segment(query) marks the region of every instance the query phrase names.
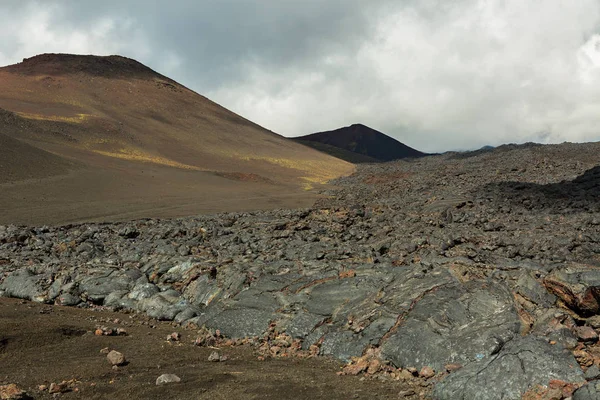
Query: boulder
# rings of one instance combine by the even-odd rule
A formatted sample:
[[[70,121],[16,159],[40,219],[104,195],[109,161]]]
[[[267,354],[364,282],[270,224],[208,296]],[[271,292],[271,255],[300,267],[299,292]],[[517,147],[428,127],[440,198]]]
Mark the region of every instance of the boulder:
[[[567,382],[580,383],[584,381],[583,373],[572,354],[560,346],[552,346],[542,339],[531,336],[517,337],[507,342],[497,353],[478,362],[473,362],[453,373],[437,384],[433,392],[433,399],[440,400],[473,399],[484,400],[518,400],[530,388],[536,385],[546,385],[553,380],[558,380]]]

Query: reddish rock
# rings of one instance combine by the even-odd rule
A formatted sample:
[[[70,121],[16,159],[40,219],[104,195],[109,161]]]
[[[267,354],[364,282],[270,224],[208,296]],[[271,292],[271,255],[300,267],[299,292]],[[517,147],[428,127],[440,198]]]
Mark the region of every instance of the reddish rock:
[[[594,359],[590,354],[583,350],[574,350],[573,354],[579,364],[584,367],[589,367],[594,364]]]
[[[60,383],[51,383],[48,390],[50,394],[58,393],[62,393],[70,391],[69,382],[64,381]]]
[[[600,287],[586,285],[585,280],[578,279],[578,273],[587,270],[586,268],[580,268],[576,270],[560,271],[556,271],[546,277],[543,282],[545,287],[552,293],[562,300],[568,307],[583,316],[590,316],[600,313]]]
[[[26,399],[30,398],[25,391],[21,389],[15,384],[4,385],[0,386],[0,399],[5,400],[17,400]]]
[[[422,368],[419,373],[419,376],[423,378],[428,379],[434,376],[435,376],[435,372],[431,367],[427,366],[426,366]]]
[[[562,400],[563,398],[561,390],[559,389],[547,387],[541,385],[537,385],[532,388],[522,395],[522,400]]]
[[[382,365],[380,360],[376,359],[374,359],[370,361],[367,369],[367,373],[370,374],[374,374],[378,372],[381,368]]]
[[[579,340],[586,343],[593,343],[598,341],[598,333],[592,328],[588,326],[587,326],[576,327],[575,332]]]
[[[314,344],[310,346],[309,351],[310,355],[312,356],[316,356],[318,355],[320,351],[320,347]]]
[[[353,270],[346,270],[348,271],[343,271],[339,273],[339,277],[340,279],[351,278],[356,276],[356,272]]]
[[[357,375],[367,370],[369,366],[369,362],[366,359],[360,358],[359,359],[352,363],[345,366],[343,370],[343,372],[347,375]]]
[[[450,373],[458,370],[462,368],[462,365],[457,363],[453,363],[455,364],[449,364],[445,365],[445,367],[446,371]]]

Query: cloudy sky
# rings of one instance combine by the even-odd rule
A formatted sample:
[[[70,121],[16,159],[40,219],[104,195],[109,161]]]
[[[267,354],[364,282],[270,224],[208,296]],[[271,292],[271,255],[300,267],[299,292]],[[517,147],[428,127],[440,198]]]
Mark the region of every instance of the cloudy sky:
[[[36,54],[47,52],[130,56],[232,110],[282,135],[296,136],[361,122],[423,151],[478,148],[482,145],[532,141],[547,143],[600,141],[600,0],[165,0],[38,0],[0,0],[0,65],[12,64]]]

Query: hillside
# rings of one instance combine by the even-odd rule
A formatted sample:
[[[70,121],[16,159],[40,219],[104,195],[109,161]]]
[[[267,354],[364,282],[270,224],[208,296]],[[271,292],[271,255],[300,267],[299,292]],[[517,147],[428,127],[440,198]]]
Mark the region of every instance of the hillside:
[[[382,162],[406,158],[415,158],[425,156],[426,154],[412,148],[378,131],[361,124],[355,124],[348,127],[345,127],[330,131],[321,132],[294,138],[297,142],[319,150],[349,162],[355,163]]]
[[[11,139],[12,154],[18,154],[18,162],[3,163],[0,172],[6,177],[10,168],[10,182],[5,182],[0,200],[0,222],[39,222],[58,223],[92,219],[175,216],[234,210],[245,210],[310,204],[316,196],[304,190],[353,171],[352,165],[288,140],[253,123],[134,60],[118,56],[81,56],[58,54],[46,54],[26,59],[18,64],[0,68],[0,107],[3,111],[0,120],[0,133]],[[39,179],[28,184],[21,180],[31,178]],[[40,153],[53,161],[43,162]]]

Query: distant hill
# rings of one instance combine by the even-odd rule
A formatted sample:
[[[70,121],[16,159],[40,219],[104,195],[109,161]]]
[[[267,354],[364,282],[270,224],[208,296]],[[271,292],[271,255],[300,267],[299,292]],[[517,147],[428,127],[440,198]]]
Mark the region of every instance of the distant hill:
[[[238,211],[265,208],[307,206],[297,200],[308,196],[305,190],[339,176],[352,173],[355,167],[339,159],[295,143],[236,114],[134,60],[119,56],[91,56],[60,54],[43,54],[0,69],[0,223],[62,223],[86,220],[108,220],[148,217],[183,216],[207,212]]]
[[[381,162],[390,161],[406,158],[415,158],[427,155],[400,142],[378,131],[361,124],[355,124],[348,127],[345,127],[330,131],[321,132],[299,137],[293,138],[293,140],[349,162],[356,163]]]

